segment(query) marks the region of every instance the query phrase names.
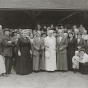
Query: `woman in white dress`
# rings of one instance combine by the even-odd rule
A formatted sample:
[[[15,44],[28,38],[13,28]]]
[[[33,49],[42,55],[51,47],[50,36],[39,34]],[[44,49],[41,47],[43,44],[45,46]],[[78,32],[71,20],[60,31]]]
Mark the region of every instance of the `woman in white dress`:
[[[48,35],[45,39],[45,47],[46,45],[45,54],[45,67],[46,71],[55,71],[56,69],[56,40],[54,36],[53,38],[53,32],[54,31],[50,30],[48,31]]]
[[[5,72],[6,74],[6,72],[4,60],[4,58],[1,54],[0,57],[0,74],[3,74],[1,75],[6,76]]]

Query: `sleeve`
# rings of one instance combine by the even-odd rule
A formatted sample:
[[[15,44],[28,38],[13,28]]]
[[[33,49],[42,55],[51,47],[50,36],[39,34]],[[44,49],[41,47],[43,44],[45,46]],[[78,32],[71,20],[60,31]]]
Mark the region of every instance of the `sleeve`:
[[[45,46],[45,42],[43,38],[42,37],[43,41],[42,47],[44,50]]]
[[[65,41],[65,45],[61,47],[63,48],[61,49],[65,49],[68,45],[68,42],[66,38]]]
[[[81,48],[84,48],[86,45],[86,43],[84,39],[82,40],[82,44]]]
[[[3,38],[2,41],[3,46],[12,46],[12,43],[8,43],[8,40],[5,38]]]
[[[17,48],[19,52],[20,50],[20,39],[18,39],[17,44]]]
[[[74,44],[75,48],[75,52],[77,49],[77,40],[75,38],[75,46]]]
[[[31,43],[30,38],[28,42],[29,48],[31,51],[32,49],[32,41]]]
[[[74,63],[74,55],[72,58],[72,63]]]
[[[36,40],[34,38],[33,43],[34,50],[35,48],[37,50],[38,47],[36,45]]]

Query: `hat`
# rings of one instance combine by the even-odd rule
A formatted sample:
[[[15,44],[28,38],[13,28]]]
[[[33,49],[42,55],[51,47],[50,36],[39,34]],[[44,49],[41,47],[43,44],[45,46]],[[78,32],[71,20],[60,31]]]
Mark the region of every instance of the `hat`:
[[[26,33],[26,30],[22,30],[21,33]]]
[[[85,49],[83,48],[82,47],[79,51],[79,52],[84,51],[85,53]]]
[[[5,28],[3,32],[8,31],[10,32],[10,29],[6,28],[6,30]]]
[[[79,51],[75,51],[75,55],[77,53],[79,53]]]

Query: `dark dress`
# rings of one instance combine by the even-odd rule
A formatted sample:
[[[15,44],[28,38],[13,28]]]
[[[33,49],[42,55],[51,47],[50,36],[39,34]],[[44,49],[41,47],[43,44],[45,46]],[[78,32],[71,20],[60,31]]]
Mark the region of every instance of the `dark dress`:
[[[22,56],[18,56],[17,63],[17,68],[16,71],[17,69],[16,73],[22,75],[26,75],[32,73],[32,61],[30,52],[31,48],[31,44],[29,40],[30,39],[19,38],[18,40],[18,44],[17,45],[19,51],[20,49],[21,55]]]
[[[79,71],[83,74],[87,74],[88,76],[88,62],[84,63],[79,63]]]
[[[72,58],[75,54],[75,52],[77,49],[77,40],[73,38],[72,40],[68,39],[68,43],[67,52],[68,64],[68,70],[72,70]]]

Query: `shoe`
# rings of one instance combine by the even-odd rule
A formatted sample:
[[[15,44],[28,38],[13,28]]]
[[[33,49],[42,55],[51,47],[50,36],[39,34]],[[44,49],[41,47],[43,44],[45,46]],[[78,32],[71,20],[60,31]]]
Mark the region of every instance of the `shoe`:
[[[6,77],[8,76],[4,73],[1,74],[5,77]]]

